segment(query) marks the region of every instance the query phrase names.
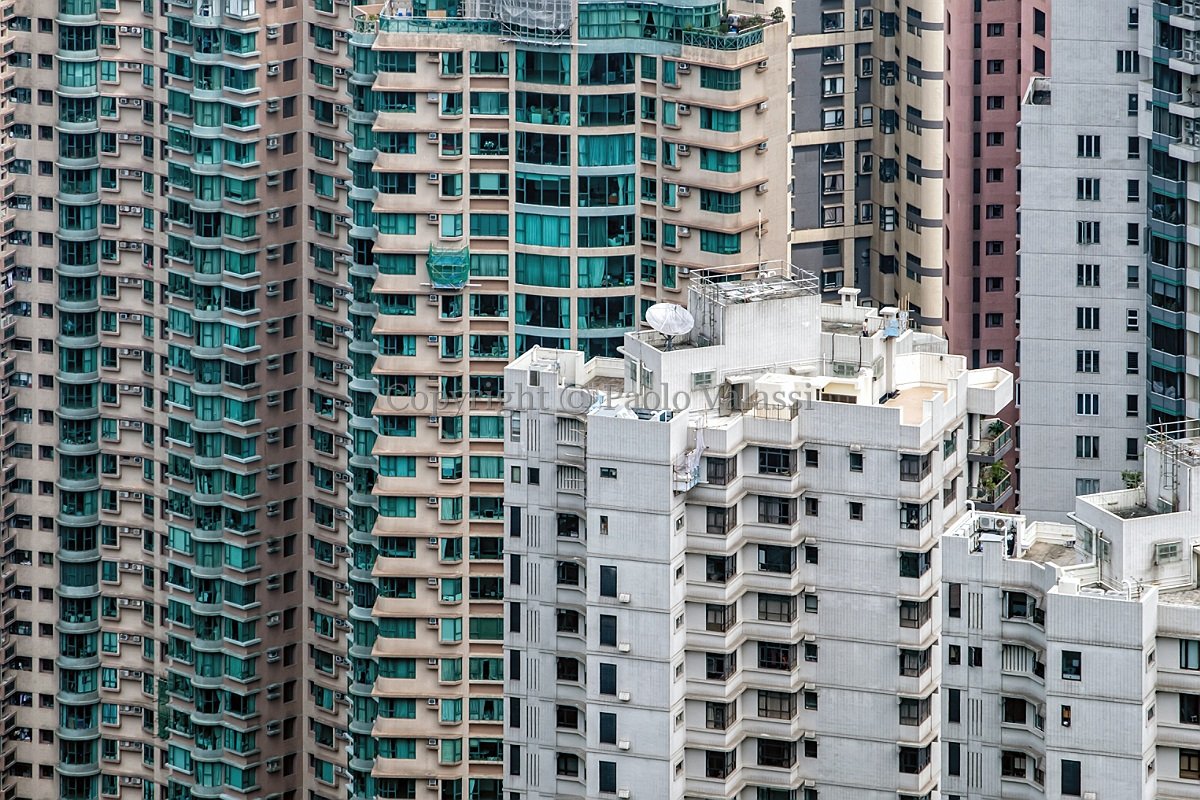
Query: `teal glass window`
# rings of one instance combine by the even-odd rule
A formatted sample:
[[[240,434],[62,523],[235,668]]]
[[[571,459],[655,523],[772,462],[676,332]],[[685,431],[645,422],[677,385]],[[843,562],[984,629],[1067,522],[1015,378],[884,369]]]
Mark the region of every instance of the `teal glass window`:
[[[556,256],[516,253],[516,281],[521,284],[563,288],[570,288],[570,259],[565,256]]]
[[[702,107],[700,111],[700,125],[702,129],[720,132],[736,132],[741,130],[741,110],[725,110]]]
[[[700,85],[704,88],[726,91],[736,91],[741,89],[741,71],[737,69],[725,69],[714,67],[702,66],[700,70]]]
[[[740,152],[736,151],[730,152],[702,148],[700,152],[700,163],[701,169],[719,172],[730,173],[740,171]]]
[[[565,52],[536,51],[516,50],[516,76],[518,81],[543,84],[566,85],[570,84],[570,54]]]
[[[570,248],[570,217],[517,212],[515,216],[515,237],[518,244],[560,248]]]

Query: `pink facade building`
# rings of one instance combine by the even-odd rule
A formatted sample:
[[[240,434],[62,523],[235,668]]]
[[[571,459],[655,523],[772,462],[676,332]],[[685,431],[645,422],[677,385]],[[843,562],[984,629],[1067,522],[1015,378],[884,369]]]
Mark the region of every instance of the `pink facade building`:
[[[1021,98],[1032,76],[1046,74],[1049,57],[1049,0],[947,0],[945,24],[947,55],[945,78],[945,201],[944,328],[952,352],[966,354],[972,367],[1001,366],[1019,375],[1020,361],[1018,335],[1020,274],[1019,265],[1019,126]],[[979,442],[978,447],[996,449],[1010,447],[1013,431],[1006,431],[996,443]],[[1019,395],[1016,402],[1002,416],[1009,427],[1017,422]]]

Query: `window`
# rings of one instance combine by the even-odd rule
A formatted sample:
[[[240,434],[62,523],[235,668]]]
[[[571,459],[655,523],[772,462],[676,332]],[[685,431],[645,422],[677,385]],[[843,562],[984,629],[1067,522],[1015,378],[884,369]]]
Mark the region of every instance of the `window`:
[[[1083,458],[1094,459],[1099,458],[1099,436],[1093,435],[1076,435],[1075,440],[1076,458]]]
[[[1116,71],[1119,73],[1137,73],[1140,69],[1140,59],[1137,50],[1118,50],[1116,56]]]
[[[1140,362],[1139,352],[1135,351],[1127,351],[1126,358],[1126,374],[1138,374],[1139,370],[1139,360]]]
[[[1179,665],[1181,669],[1194,670],[1200,670],[1200,640],[1180,640],[1180,652]]]
[[[1100,269],[1100,264],[1077,264],[1077,286],[1084,287],[1096,287],[1100,285],[1099,275]]]
[[[1155,544],[1154,549],[1154,564],[1162,564],[1181,561],[1181,542],[1177,541],[1171,542],[1160,542]]]
[[[1077,135],[1077,157],[1084,158],[1100,158],[1100,135]]]
[[[1099,221],[1077,221],[1077,244],[1100,244],[1100,225]]]
[[[1003,291],[1004,282],[1002,277],[985,277],[985,292],[998,292]]]
[[[603,695],[615,695],[617,692],[617,668],[615,664],[601,663],[599,666],[599,693]]]
[[[599,592],[601,597],[617,597],[617,568],[614,566],[602,566],[600,568],[600,588]]]
[[[1139,265],[1134,264],[1132,265],[1127,265],[1127,288],[1137,288],[1140,284],[1140,272]]]
[[[1140,244],[1141,238],[1141,229],[1139,223],[1127,223],[1126,227],[1127,231],[1126,236],[1126,243],[1129,245],[1136,245]]]
[[[1077,199],[1087,201],[1098,201],[1100,198],[1100,178],[1077,178]]]
[[[989,37],[1000,37],[1004,36],[1005,26],[1003,23],[988,23],[986,30],[986,35]]]
[[[1080,681],[1082,676],[1082,656],[1080,651],[1063,650],[1061,658],[1062,666],[1062,678],[1065,680]]]
[[[1062,759],[1061,764],[1061,794],[1065,796],[1081,796],[1081,762],[1073,760]],[[1181,751],[1180,765],[1182,778],[1183,754],[1189,752],[1195,753],[1197,758],[1197,777],[1200,777],[1200,752],[1194,751]]]
[[[1130,332],[1136,332],[1139,328],[1139,310],[1135,309],[1127,309],[1126,330]]]
[[[930,763],[931,756],[929,747],[900,747],[898,771],[905,774],[918,774],[926,768]]]
[[[1075,496],[1081,496],[1091,494],[1099,493],[1099,480],[1091,478],[1077,478],[1075,483],[1076,487]]]
[[[795,470],[795,451],[775,448],[759,447],[758,470],[759,474],[784,475],[792,475]]]
[[[864,466],[863,455],[861,452],[851,452],[849,455],[849,471],[859,473],[863,472],[863,464]]]
[[[949,586],[949,591],[947,604],[948,616],[952,618],[961,618],[962,608],[962,584],[958,583],[951,583]]]
[[[1132,6],[1127,9],[1128,13],[1128,28],[1135,29],[1139,26],[1139,8],[1136,6]]]
[[[1076,393],[1076,415],[1094,416],[1099,414],[1098,406],[1099,404],[1099,395],[1096,393]]]
[[[1097,307],[1076,307],[1076,328],[1079,330],[1099,330],[1099,315],[1100,309]]]

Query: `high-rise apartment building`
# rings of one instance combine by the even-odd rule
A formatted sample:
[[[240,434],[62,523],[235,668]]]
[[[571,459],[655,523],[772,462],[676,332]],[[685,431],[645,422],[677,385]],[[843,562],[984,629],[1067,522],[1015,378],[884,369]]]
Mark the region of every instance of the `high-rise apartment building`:
[[[822,291],[832,298],[841,286],[856,286],[879,305],[897,305],[911,312],[921,326],[938,331],[942,323],[943,240],[943,142],[945,43],[943,2],[917,2],[886,9],[861,2],[795,2],[792,11],[792,170],[794,203],[791,213],[791,260],[820,274]]]
[[[1145,485],[1077,498],[1073,524],[1025,523],[1023,518],[976,513],[964,516],[941,540],[944,620],[941,647],[947,662],[941,675],[943,796],[992,798],[1048,797],[1194,798],[1200,791],[1200,649],[1196,559],[1200,466],[1200,425],[1191,421],[1151,426],[1147,437]]]
[[[1053,39],[1056,57],[1051,78],[1033,78],[1023,99],[1021,118],[1021,428],[1022,512],[1031,517],[1061,519],[1073,508],[1075,496],[1125,487],[1123,472],[1139,470],[1149,377],[1160,374],[1153,340],[1148,358],[1146,342],[1159,334],[1159,316],[1146,308],[1147,182],[1145,153],[1151,143],[1139,137],[1139,83],[1150,61],[1138,57],[1138,9],[1122,6],[1113,13],[1096,14],[1094,3],[1056,3]]]
[[[1136,25],[1140,80],[1136,88],[1139,105],[1138,130],[1145,153],[1146,187],[1140,200],[1145,206],[1146,279],[1144,283],[1147,344],[1146,418],[1151,424],[1200,417],[1200,371],[1196,360],[1200,353],[1197,286],[1197,240],[1188,227],[1196,224],[1198,208],[1194,190],[1200,154],[1200,7],[1193,3],[1174,0],[1162,3],[1144,2],[1125,10],[1131,27]]]
[[[952,0],[946,3],[946,44],[949,62],[946,70],[944,215],[943,315],[950,351],[969,356],[971,366],[1001,366],[1019,376],[1018,328],[1020,279],[1019,268],[1018,207],[1021,100],[1031,77],[1046,74],[1049,57],[1049,3],[1042,0]],[[1000,448],[1009,447],[1009,466],[1017,465],[1017,451],[1012,447],[1016,429],[1011,427],[994,439]],[[1019,404],[1013,404],[1002,415],[1005,426],[1016,425]]]
[[[223,795],[288,800],[360,797],[498,798],[500,790],[503,485],[502,366],[535,343],[609,355],[651,302],[682,295],[691,269],[783,258],[788,195],[787,28],[754,4],[424,3],[355,7],[337,0],[64,1],[44,8],[25,0],[6,4],[4,195],[4,350],[5,797],[191,799]]]
[[[940,675],[946,668],[939,640],[943,610],[941,532],[975,508],[993,508],[1011,491],[1003,464],[979,458],[968,445],[1012,398],[1012,377],[1000,369],[971,371],[934,336],[901,329],[894,309],[861,308],[847,288],[841,304],[821,305],[815,275],[786,280],[751,273],[732,283],[693,278],[689,306],[697,324],[691,333],[669,340],[654,331],[626,335],[623,362],[561,349],[536,348],[508,366],[507,578],[506,789],[523,798],[604,797],[892,800],[932,796],[942,780]]]
[[[1050,47],[1048,3],[1041,0],[949,0],[946,10],[949,63],[946,75],[945,280],[945,331],[952,352],[968,355],[974,365],[999,365],[1016,373],[1018,320],[1018,205],[1021,102],[1031,78],[1047,73]]]

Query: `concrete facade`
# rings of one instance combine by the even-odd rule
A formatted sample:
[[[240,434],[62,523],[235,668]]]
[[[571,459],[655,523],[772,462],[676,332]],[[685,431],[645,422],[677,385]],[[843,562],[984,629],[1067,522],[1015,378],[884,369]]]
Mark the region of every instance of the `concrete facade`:
[[[1138,135],[1138,115],[1129,113],[1139,76],[1145,74],[1146,62],[1137,58],[1138,29],[1130,26],[1128,13],[1096,14],[1093,4],[1057,4],[1052,43],[1054,74],[1048,79],[1034,78],[1023,97],[1021,132],[1021,409],[1022,512],[1031,518],[1064,520],[1076,495],[1123,488],[1122,471],[1139,471],[1147,370],[1144,245],[1146,168]]]
[[[729,284],[694,279],[689,298],[696,329],[668,344],[655,332],[626,335],[624,363],[539,347],[507,367],[506,384],[511,392],[506,501],[519,526],[505,542],[508,555],[506,787],[522,798],[591,797],[883,798],[928,796],[944,771],[937,736],[941,611],[939,533],[969,507],[969,496],[999,504],[1010,489],[989,464],[973,459],[967,442],[1011,400],[1011,377],[1002,370],[971,371],[935,337],[904,329],[894,313],[859,307],[848,289],[841,304],[820,305],[816,276],[790,281],[751,273]],[[786,331],[770,322],[775,316],[799,322]]]

